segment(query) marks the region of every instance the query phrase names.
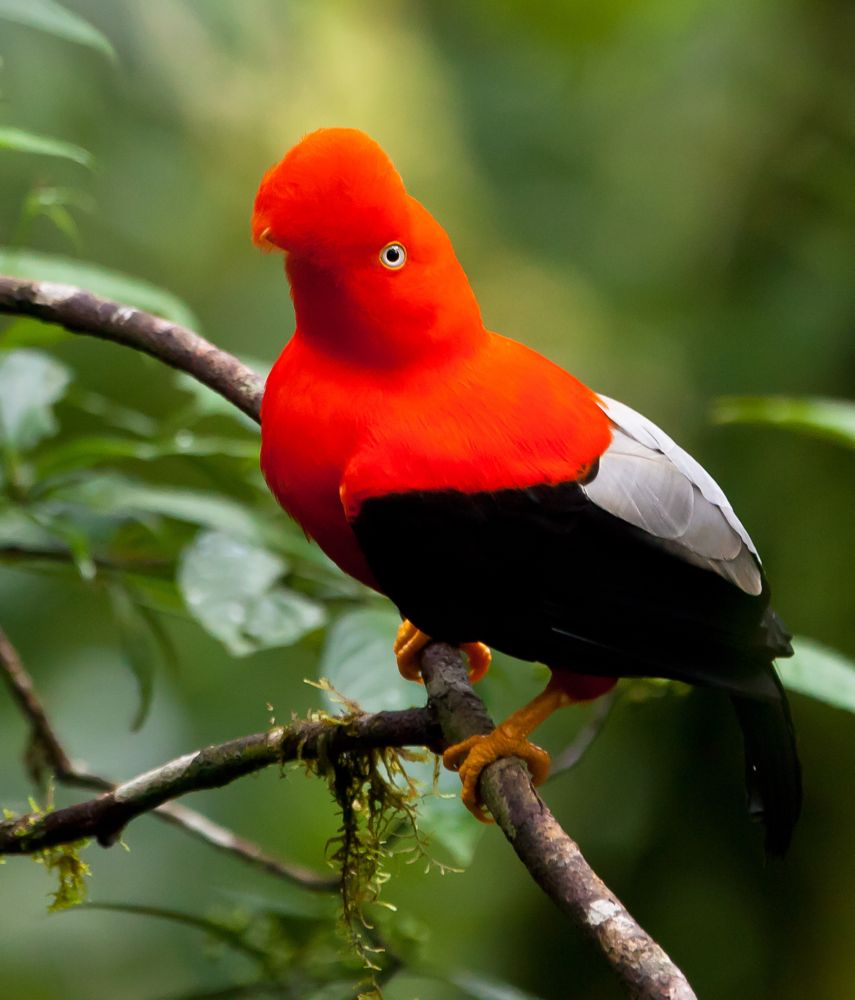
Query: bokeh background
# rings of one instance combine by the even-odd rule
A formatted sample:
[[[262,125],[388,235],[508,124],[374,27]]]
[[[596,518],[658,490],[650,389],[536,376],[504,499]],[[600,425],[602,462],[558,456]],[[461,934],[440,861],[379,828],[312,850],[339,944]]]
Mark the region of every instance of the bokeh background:
[[[110,39],[118,57],[0,20],[0,123],[62,138],[91,150],[96,167],[0,151],[0,244],[20,238],[21,209],[36,186],[69,191],[76,236],[41,214],[24,228],[27,247],[106,265],[168,289],[190,306],[206,336],[229,350],[270,363],[292,330],[293,318],[279,258],[259,256],[248,239],[249,212],[261,172],[307,131],[322,125],[360,126],[387,147],[414,194],[447,226],[491,326],[535,346],[595,387],[647,413],[699,457],[725,487],[764,556],[778,608],[792,629],[853,655],[853,454],[830,442],[759,426],[715,426],[713,403],[726,394],[851,397],[855,375],[855,10],[849,2],[675,0],[525,3],[520,0],[307,3],[294,0],[64,0]],[[855,982],[855,718],[798,694],[791,696],[805,768],[805,814],[786,862],[764,865],[758,835],[743,820],[739,737],[725,702],[699,693],[622,701],[582,764],[546,787],[547,800],[596,868],[680,965],[703,998],[845,998]],[[71,752],[98,770],[125,777],[200,745],[264,728],[272,702],[280,720],[319,703],[302,678],[316,676],[323,636],[314,631],[296,646],[235,658],[186,615],[161,616],[177,651],[175,668],[157,670],[151,714],[138,733],[128,731],[136,697],[103,588],[63,570],[0,562],[0,618],[34,675]],[[82,909],[46,915],[50,877],[26,858],[0,867],[0,991],[8,997],[84,1000],[208,995],[249,978],[247,958],[213,946],[196,929],[150,918]],[[495,830],[488,830],[465,873],[442,876],[403,866],[385,891],[435,967],[494,976],[541,998],[618,996],[601,959],[543,898]],[[253,904],[308,906],[302,896],[146,817],[126,832],[129,851],[89,849],[92,898],[212,914]],[[288,857],[319,868],[338,821],[321,782],[266,773],[190,803]],[[72,339],[45,348],[73,370],[75,385],[161,419],[186,403],[170,372],[111,345]],[[0,698],[0,805],[25,810],[30,787],[19,760],[27,729],[5,698]],[[496,715],[535,691],[541,679],[534,668],[501,660],[483,690]],[[230,472],[168,458],[133,475],[228,492]],[[388,997],[439,1000],[465,995],[457,987],[404,975],[387,985]],[[543,742],[558,751],[587,716],[585,710],[551,721]],[[77,410],[59,408],[64,434],[89,426]]]

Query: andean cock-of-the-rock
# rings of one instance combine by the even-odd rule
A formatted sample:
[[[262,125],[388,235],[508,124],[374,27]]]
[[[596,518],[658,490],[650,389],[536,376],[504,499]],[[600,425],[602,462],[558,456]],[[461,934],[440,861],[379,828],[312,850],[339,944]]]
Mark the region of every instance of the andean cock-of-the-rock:
[[[381,146],[359,130],[330,128],[308,134],[265,174],[257,195],[251,227],[256,244],[285,251],[297,328],[269,375],[262,405],[262,468],[279,503],[343,570],[392,599],[404,619],[395,645],[401,673],[418,680],[420,650],[431,637],[463,647],[476,680],[489,665],[489,647],[549,666],[552,677],[545,691],[487,735],[447,748],[443,760],[461,773],[464,802],[477,817],[487,819],[478,791],[480,771],[499,756],[518,755],[526,761],[536,783],[548,773],[549,756],[527,739],[530,732],[560,705],[596,698],[627,676],[665,677],[728,692],[743,733],[750,808],[765,821],[767,851],[781,854],[789,843],[801,802],[800,770],[789,708],[772,660],[791,653],[788,632],[770,608],[768,586],[755,547],[720,488],[705,470],[649,419],[593,390],[527,346],[485,329],[472,289],[444,229],[409,192]]]

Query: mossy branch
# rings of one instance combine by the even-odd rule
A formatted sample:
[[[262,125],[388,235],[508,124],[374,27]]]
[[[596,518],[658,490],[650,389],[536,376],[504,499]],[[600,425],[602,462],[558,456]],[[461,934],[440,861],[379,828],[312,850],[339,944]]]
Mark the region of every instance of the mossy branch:
[[[69,787],[83,788],[101,792],[110,792],[117,787],[117,783],[84,768],[68,755],[53,726],[31,678],[15,648],[0,626],[0,675],[5,681],[14,700],[27,720],[30,728],[30,736],[25,756],[26,765],[36,785],[44,788],[49,778]],[[176,802],[166,802],[154,810],[153,815],[212,847],[233,856],[254,867],[312,890],[336,891],[340,881],[271,854],[258,845],[196,811]]]
[[[292,760],[312,760],[323,754],[330,759],[346,751],[366,751],[380,747],[422,746],[440,739],[440,731],[433,720],[431,711],[425,708],[371,714],[340,722],[334,720],[300,721],[204,748],[177,758],[119,785],[95,798],[56,811],[30,813],[0,822],[0,854],[31,854],[53,846],[92,837],[105,847],[116,843],[128,823],[142,814],[152,812],[171,800],[193,791],[221,787],[248,774]]]

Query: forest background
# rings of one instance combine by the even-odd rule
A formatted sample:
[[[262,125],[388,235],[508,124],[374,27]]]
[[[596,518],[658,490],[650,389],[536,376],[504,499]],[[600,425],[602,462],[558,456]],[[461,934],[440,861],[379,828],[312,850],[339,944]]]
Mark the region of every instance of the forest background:
[[[491,327],[533,345],[592,385],[650,415],[704,463],[724,487],[761,551],[780,613],[800,639],[793,705],[805,770],[805,812],[787,861],[764,866],[758,838],[742,814],[740,740],[726,704],[712,695],[638,684],[623,692],[581,763],[545,787],[546,800],[610,885],[685,971],[701,997],[843,998],[855,977],[855,826],[852,688],[843,657],[855,654],[852,575],[855,420],[820,400],[850,398],[855,384],[855,14],[848,3],[755,0],[732,7],[712,0],[580,3],[181,2],[0,0],[0,272],[70,282],[182,321],[264,371],[294,325],[279,257],[262,258],[248,240],[250,204],[262,172],[305,132],[324,124],[363,127],[391,153],[409,188],[448,228]],[[303,679],[325,675],[366,710],[420,703],[419,690],[397,684],[388,644],[394,613],[314,556],[267,496],[256,467],[257,432],[206,391],[140,355],[17,318],[0,324],[0,410],[6,419],[0,511],[0,620],[25,662],[69,751],[97,771],[125,778],[194,748],[260,729],[326,703]],[[8,996],[79,999],[207,996],[262,978],[256,958],[234,941],[262,946],[319,989],[334,969],[334,900],[278,882],[147,818],[126,831],[128,851],[88,847],[90,905],[46,915],[55,880],[25,858],[0,868],[0,967]],[[497,832],[476,827],[456,801],[444,799],[434,818],[436,855],[465,871],[441,875],[393,862],[388,898],[405,965],[386,985],[387,997],[437,1000],[515,988],[543,998],[616,996],[607,968],[539,893]],[[339,819],[324,783],[270,771],[188,803],[281,855],[320,871]],[[35,791],[21,762],[27,726],[9,699],[0,698],[0,806],[21,813]],[[499,657],[481,692],[496,717],[539,689],[543,672]],[[544,731],[544,743],[558,753],[595,711],[561,712]],[[106,556],[162,563],[150,573],[104,569]],[[96,908],[111,903],[160,909],[162,918]],[[12,412],[13,387],[23,378],[38,388]],[[236,600],[247,614],[235,624],[222,611]],[[26,546],[60,555],[27,558]],[[57,788],[60,804],[82,796]]]

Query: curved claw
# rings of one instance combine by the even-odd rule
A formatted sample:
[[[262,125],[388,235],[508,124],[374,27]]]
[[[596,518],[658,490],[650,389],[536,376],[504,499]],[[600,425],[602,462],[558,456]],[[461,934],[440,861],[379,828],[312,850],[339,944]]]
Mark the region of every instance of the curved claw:
[[[551,761],[548,753],[521,735],[499,726],[490,734],[473,736],[448,748],[443,755],[443,763],[448,769],[458,771],[463,785],[461,797],[464,804],[476,819],[485,823],[493,822],[486,811],[479,794],[479,781],[483,769],[496,760],[512,756],[520,757],[527,765],[534,785],[541,785],[548,775]]]
[[[393,651],[396,657],[399,671],[404,678],[419,683],[423,683],[420,664],[420,654],[423,648],[431,641],[430,637],[416,628],[410,621],[405,619],[399,628],[393,646]]]
[[[474,684],[481,680],[489,669],[492,659],[492,653],[488,646],[480,642],[461,644],[460,648],[467,656],[469,663],[469,682]]]
[[[393,646],[393,651],[396,657],[399,671],[404,678],[419,683],[424,683],[421,676],[420,655],[425,646],[432,641],[431,637],[422,632],[408,620],[404,620],[398,630]],[[485,675],[491,663],[492,655],[489,647],[479,642],[461,644],[460,648],[466,655],[470,664],[469,676],[470,682],[474,684]]]

